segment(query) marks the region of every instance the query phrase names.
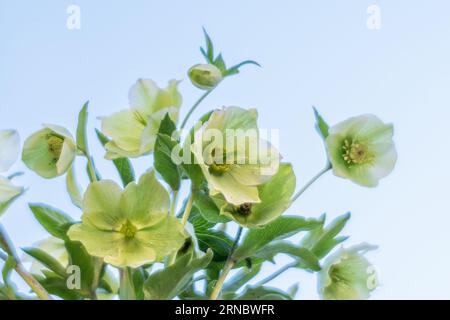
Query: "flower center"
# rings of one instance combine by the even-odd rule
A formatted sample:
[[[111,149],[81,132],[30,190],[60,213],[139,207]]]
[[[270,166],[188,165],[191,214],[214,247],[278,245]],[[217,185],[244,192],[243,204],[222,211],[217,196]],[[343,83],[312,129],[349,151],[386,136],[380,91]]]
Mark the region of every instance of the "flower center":
[[[145,117],[145,116],[142,115],[138,110],[134,110],[134,112],[133,113],[136,120],[145,127],[146,125],[147,127],[147,121]]]
[[[367,144],[354,140],[345,139],[342,147],[343,151],[342,155],[345,162],[350,166],[356,164],[358,165],[372,163],[374,159],[374,157],[370,152],[368,148]]]
[[[209,172],[214,175],[219,175],[219,176],[231,170],[231,165],[229,164],[218,164],[214,163],[209,166]]]
[[[53,156],[55,160],[58,160],[61,154],[63,146],[64,140],[62,137],[55,135],[52,134],[47,137],[48,148],[50,152]]]
[[[251,214],[252,206],[252,204],[250,203],[246,203],[242,204],[236,208],[237,213],[244,216],[247,216]]]
[[[134,237],[138,230],[137,229],[128,219],[122,226],[119,232],[125,235],[125,237],[129,239],[134,238]]]

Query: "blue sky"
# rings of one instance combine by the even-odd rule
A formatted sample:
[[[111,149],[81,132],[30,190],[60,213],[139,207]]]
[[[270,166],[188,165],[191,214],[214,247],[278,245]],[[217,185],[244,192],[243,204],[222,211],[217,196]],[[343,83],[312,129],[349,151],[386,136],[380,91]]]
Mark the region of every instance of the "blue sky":
[[[450,145],[447,138],[450,97],[449,2],[444,0],[416,1],[396,0],[234,1],[117,1],[95,0],[49,1],[0,0],[0,128],[17,128],[23,140],[43,123],[57,123],[74,131],[78,111],[87,99],[91,102],[90,128],[99,127],[97,118],[126,107],[129,87],[140,77],[155,79],[163,87],[171,78],[184,79],[180,86],[184,101],[182,113],[202,94],[189,83],[185,73],[191,65],[203,61],[198,48],[203,43],[202,26],[206,28],[230,65],[248,58],[261,62],[262,68],[245,67],[239,75],[228,79],[208,98],[196,113],[197,117],[209,109],[226,105],[258,108],[260,127],[280,129],[281,151],[285,160],[293,163],[300,186],[321,169],[325,161],[323,146],[313,127],[312,105],[316,106],[331,124],[359,114],[374,113],[385,121],[394,123],[399,159],[396,170],[375,189],[362,188],[329,174],[319,181],[290,209],[290,213],[316,217],[326,211],[331,218],[350,210],[354,216],[346,229],[350,245],[365,241],[381,246],[369,256],[381,274],[382,285],[373,296],[378,299],[411,298],[449,298],[450,277],[448,252],[450,215],[448,196]],[[63,178],[44,181],[18,162],[13,169],[27,172],[18,182],[30,188],[26,196],[12,206],[2,220],[18,246],[27,246],[46,235],[33,218],[25,203],[39,201],[64,209],[75,217],[81,215],[71,204],[65,191]],[[291,271],[271,283],[285,289],[298,280],[301,284],[300,298],[316,299],[315,277],[300,271]],[[103,159],[103,150],[91,134],[91,146],[103,176],[118,179],[112,165]],[[72,3],[81,8],[81,30],[66,29],[67,8]],[[381,10],[381,30],[369,30],[366,25],[369,5],[378,5]],[[143,172],[151,163],[150,157],[135,161],[137,172]],[[77,165],[80,174],[83,163],[80,158]],[[86,178],[80,177],[80,182],[85,186]],[[279,258],[280,266],[288,260]]]

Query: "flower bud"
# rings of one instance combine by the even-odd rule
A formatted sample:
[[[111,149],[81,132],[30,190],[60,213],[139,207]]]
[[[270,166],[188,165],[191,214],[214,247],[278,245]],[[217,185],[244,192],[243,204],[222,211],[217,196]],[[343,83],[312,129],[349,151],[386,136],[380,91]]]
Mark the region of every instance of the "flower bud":
[[[59,176],[65,173],[70,167],[76,155],[76,146],[72,136],[65,128],[54,125],[44,125],[45,128],[33,134],[25,141],[22,155],[22,159],[29,169],[33,170],[39,175],[45,178],[51,178]]]
[[[319,274],[318,288],[319,294],[323,299],[330,300],[359,300],[369,298],[370,294],[378,285],[378,280],[375,268],[364,256],[365,252],[376,249],[376,247],[366,244],[362,244],[346,249],[343,248],[328,258],[325,262],[322,270]]]
[[[222,79],[222,74],[220,70],[215,66],[211,64],[197,64],[190,68],[188,72],[188,75],[193,85],[200,89],[205,90],[211,90],[219,84]]]

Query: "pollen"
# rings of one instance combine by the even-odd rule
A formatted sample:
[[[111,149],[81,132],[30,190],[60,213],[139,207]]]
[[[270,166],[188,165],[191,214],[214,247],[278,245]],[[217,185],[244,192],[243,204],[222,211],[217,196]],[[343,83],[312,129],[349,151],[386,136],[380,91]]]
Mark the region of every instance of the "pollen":
[[[231,165],[229,164],[218,164],[214,163],[209,166],[209,172],[214,175],[219,175],[219,176],[231,170]]]
[[[236,211],[241,215],[246,216],[250,215],[252,210],[252,204],[250,203],[244,203],[237,207]]]
[[[373,162],[374,158],[373,154],[370,151],[366,143],[361,142],[356,140],[345,139],[342,148],[343,151],[342,156],[344,160],[347,164],[350,167],[354,165],[358,165],[369,164]]]
[[[50,152],[55,160],[58,160],[61,154],[64,142],[64,138],[61,137],[57,135],[53,135],[53,134],[47,137],[48,148]]]
[[[137,229],[128,219],[122,226],[119,232],[123,234],[124,234],[127,239],[133,239],[136,234],[138,230]]]

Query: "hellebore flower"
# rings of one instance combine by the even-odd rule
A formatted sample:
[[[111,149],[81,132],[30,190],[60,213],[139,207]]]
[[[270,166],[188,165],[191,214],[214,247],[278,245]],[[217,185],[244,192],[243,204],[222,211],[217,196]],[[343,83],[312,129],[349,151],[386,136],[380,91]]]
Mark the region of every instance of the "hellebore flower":
[[[295,190],[296,182],[296,178],[292,168],[291,164],[280,164],[278,172],[267,182],[258,186],[258,191],[261,203],[246,203],[239,205],[232,205],[226,202],[221,195],[212,198],[220,208],[220,213],[232,219],[244,227],[251,228],[256,228],[261,227],[271,222],[280,216],[283,212],[287,210],[291,203],[291,198]]]
[[[211,64],[197,64],[190,68],[188,72],[188,75],[193,85],[200,89],[205,90],[211,90],[219,84],[222,79],[222,74],[220,70],[215,66]]]
[[[162,185],[156,180],[154,172],[143,174],[138,183],[131,182],[123,191],[114,181],[104,180],[91,183],[84,196],[83,203],[84,210],[81,224],[73,225],[68,232],[69,238],[74,241],[80,241],[91,255],[104,258],[104,261],[118,267],[138,267],[147,263],[159,261],[164,257],[181,248],[187,235],[181,222],[174,217],[168,215],[169,205],[169,195]]]
[[[0,172],[4,172],[8,170],[13,164],[17,160],[20,150],[20,138],[18,132],[14,130],[0,130]],[[11,179],[4,177],[0,175],[0,216],[14,200],[23,193],[24,189],[21,187],[16,186],[12,183]]]
[[[208,121],[203,124],[194,134],[194,140],[191,149],[196,161],[199,165],[208,184],[209,192],[211,196],[222,194],[226,201],[234,205],[240,205],[246,203],[260,203],[260,198],[258,194],[258,186],[268,181],[278,170],[280,156],[277,150],[266,141],[260,139],[257,124],[257,111],[253,109],[247,110],[237,107],[228,107],[212,113]]]
[[[25,141],[22,153],[22,159],[28,168],[32,170],[42,177],[47,178],[53,178],[64,174],[71,166],[77,151],[76,145],[72,136],[69,131],[62,127],[55,125],[45,124],[43,129],[33,134]]]
[[[326,140],[327,152],[335,175],[345,178],[347,178],[360,185],[370,187],[374,187],[378,185],[379,180],[385,177],[391,173],[395,165],[397,158],[397,154],[393,140],[393,126],[390,124],[384,124],[380,119],[373,115],[364,115],[351,118],[334,126],[329,129],[329,135]]]
[[[139,79],[134,86],[130,89],[129,98],[130,109],[120,111],[110,116],[101,118],[102,122],[102,132],[112,139],[105,146],[107,151],[105,157],[108,159],[114,159],[122,157],[136,157],[150,153],[153,149],[161,121],[168,112],[170,119],[176,122],[178,118],[179,109],[183,100],[177,89],[178,81],[171,80],[166,89],[161,89],[151,80]]]
[[[319,294],[323,299],[330,300],[360,300],[369,298],[371,293],[378,285],[378,280],[375,268],[364,256],[367,251],[376,249],[376,246],[372,246],[367,244],[362,244],[346,249],[342,248],[326,260],[322,269],[318,276],[319,277],[318,286]]]

